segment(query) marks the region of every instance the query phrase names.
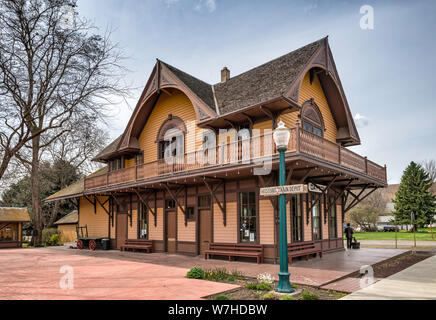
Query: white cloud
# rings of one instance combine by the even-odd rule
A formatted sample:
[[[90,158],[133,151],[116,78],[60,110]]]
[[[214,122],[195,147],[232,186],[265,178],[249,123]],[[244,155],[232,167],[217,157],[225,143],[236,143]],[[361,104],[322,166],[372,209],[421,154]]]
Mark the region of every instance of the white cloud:
[[[205,8],[210,12],[214,12],[216,9],[216,0],[199,0],[197,4],[194,8],[194,9],[198,11],[202,11],[203,8]]]
[[[369,118],[366,117],[358,113],[356,113],[356,115],[354,117],[355,122],[358,128],[362,128],[368,126],[369,124]]]

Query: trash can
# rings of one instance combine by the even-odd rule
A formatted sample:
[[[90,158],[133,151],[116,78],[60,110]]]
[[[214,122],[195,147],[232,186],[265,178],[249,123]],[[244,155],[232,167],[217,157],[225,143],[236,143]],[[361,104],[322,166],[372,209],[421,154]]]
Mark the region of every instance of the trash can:
[[[102,246],[102,250],[109,250],[110,248],[110,239],[102,239],[101,242]]]

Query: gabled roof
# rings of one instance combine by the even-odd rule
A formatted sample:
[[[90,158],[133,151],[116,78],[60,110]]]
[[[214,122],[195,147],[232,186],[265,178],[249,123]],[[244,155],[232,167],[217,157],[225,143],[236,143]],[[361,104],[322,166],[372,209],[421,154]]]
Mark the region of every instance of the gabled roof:
[[[0,207],[0,222],[29,222],[31,221],[27,208],[18,208],[4,207]]]
[[[93,159],[97,161],[105,161],[113,155],[137,150],[137,137],[141,121],[146,121],[147,115],[142,109],[147,103],[147,108],[152,108],[158,96],[159,89],[171,86],[187,90],[190,100],[194,99],[193,104],[200,121],[210,121],[245,108],[255,106],[276,99],[281,98],[298,105],[299,87],[303,76],[311,67],[325,68],[325,73],[320,74],[320,80],[325,90],[328,94],[328,101],[332,108],[333,115],[338,127],[338,141],[342,141],[346,145],[355,145],[361,142],[342,87],[328,42],[326,37],[291,52],[229,79],[225,82],[211,85],[188,74],[164,62],[158,60],[145,87],[126,129],[123,134],[115,140]]]
[[[208,107],[214,111],[216,111],[214,100],[212,87],[211,85],[184,72],[166,63],[161,61],[166,67],[184,83],[201,99],[208,105]]]
[[[54,224],[56,225],[73,224],[77,224],[78,222],[78,211],[76,210],[74,210],[68,214],[55,222]]]
[[[258,104],[282,96],[298,76],[321,45],[324,39],[321,39],[264,64],[232,78],[223,83],[214,84],[215,93],[221,115],[246,107]]]

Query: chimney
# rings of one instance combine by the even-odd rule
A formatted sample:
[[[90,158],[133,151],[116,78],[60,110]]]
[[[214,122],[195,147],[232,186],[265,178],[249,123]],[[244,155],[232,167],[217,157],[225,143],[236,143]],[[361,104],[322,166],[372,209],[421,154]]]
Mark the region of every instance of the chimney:
[[[221,71],[221,83],[225,83],[228,79],[229,81],[230,75],[230,70],[226,67],[224,67]]]

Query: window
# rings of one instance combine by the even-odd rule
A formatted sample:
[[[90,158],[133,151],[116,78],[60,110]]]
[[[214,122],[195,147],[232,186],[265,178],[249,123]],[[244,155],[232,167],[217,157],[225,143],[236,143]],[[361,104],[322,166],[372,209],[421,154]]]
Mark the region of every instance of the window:
[[[147,226],[148,228],[148,217],[146,208],[144,204],[143,203],[139,203],[139,229],[138,227],[139,233],[139,238],[142,239],[148,239]]]
[[[291,198],[291,206],[292,228],[292,242],[299,242],[303,241],[303,236],[302,232],[303,228],[303,223],[301,207],[301,195],[292,195]]]
[[[240,200],[240,242],[257,242],[257,221],[256,200],[256,196],[255,192],[241,192],[239,202]]]
[[[144,163],[144,155],[142,151],[141,153],[140,153],[136,155],[135,156],[135,165],[139,165]]]
[[[186,217],[188,221],[195,221],[195,212],[194,207],[187,207],[186,210]]]
[[[182,119],[169,114],[167,119],[164,121],[159,130],[156,139],[157,144],[158,142],[158,155],[159,159],[164,159],[184,155],[184,139],[186,131],[186,127]]]
[[[322,115],[318,107],[313,100],[309,100],[304,103],[302,109],[302,123],[303,129],[321,137],[323,137],[324,128],[324,124],[323,120]]]
[[[321,213],[320,196],[319,198],[315,200],[313,195],[311,195],[313,208],[312,206],[312,226],[313,240],[320,240],[322,239],[321,228]]]
[[[330,196],[328,201],[329,205],[332,205],[329,208],[329,238],[337,238],[337,213],[336,204],[334,201],[335,197],[331,196]]]
[[[205,196],[199,196],[198,199],[198,206],[204,208],[210,208],[211,206],[211,197],[207,195]]]
[[[174,209],[176,205],[175,206],[175,201],[170,199],[166,199],[168,200],[165,200],[165,208],[168,209]]]

